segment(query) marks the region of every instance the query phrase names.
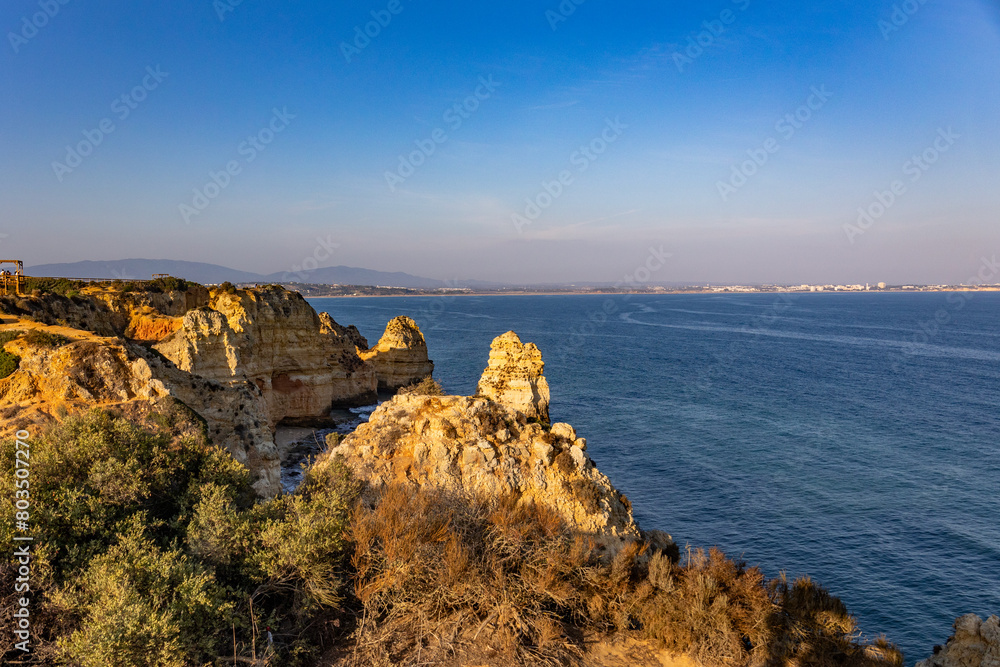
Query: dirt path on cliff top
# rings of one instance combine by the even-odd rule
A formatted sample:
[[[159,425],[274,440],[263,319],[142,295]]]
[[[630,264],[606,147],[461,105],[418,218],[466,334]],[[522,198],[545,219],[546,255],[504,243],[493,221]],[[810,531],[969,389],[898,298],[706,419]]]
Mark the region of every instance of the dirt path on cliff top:
[[[0,315],[0,332],[16,330],[28,331],[32,329],[43,330],[49,333],[66,337],[73,342],[84,341],[99,341],[117,340],[117,338],[110,338],[97,335],[91,332],[60,325],[47,325],[31,320],[20,319],[5,315]]]

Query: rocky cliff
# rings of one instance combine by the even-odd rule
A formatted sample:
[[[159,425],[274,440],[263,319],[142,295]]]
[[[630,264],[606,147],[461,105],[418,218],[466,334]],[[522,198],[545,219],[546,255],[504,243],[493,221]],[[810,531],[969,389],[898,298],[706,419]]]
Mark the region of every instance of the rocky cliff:
[[[490,363],[479,386],[495,387],[498,376],[513,380],[504,390],[472,397],[450,396],[398,395],[380,406],[364,424],[329,451],[329,457],[341,457],[372,490],[388,484],[430,485],[461,494],[482,495],[516,494],[523,501],[550,506],[569,525],[614,551],[626,540],[642,538],[631,512],[631,504],[597,468],[587,453],[586,443],[569,424],[555,424],[549,429],[527,419],[548,414],[548,387],[542,372],[541,354],[534,345],[523,346],[512,332],[495,340]],[[650,536],[663,548],[671,547],[669,536],[659,533]],[[535,390],[529,394],[523,390],[528,385]]]
[[[425,339],[414,321],[410,317],[401,316],[390,321],[387,325],[384,333],[374,348],[365,350],[359,347],[359,355],[374,366],[379,389],[394,390],[417,382],[432,375],[434,365],[429,359]]]
[[[541,353],[533,343],[523,344],[515,332],[509,331],[493,340],[491,347],[488,364],[478,384],[478,394],[496,401],[528,418],[549,422],[549,387],[542,373],[544,368]]]
[[[279,290],[214,291],[207,306],[186,312],[178,329],[152,346],[184,371],[224,383],[251,381],[262,391],[271,422],[323,420],[333,405],[356,405],[374,401],[376,385],[375,368],[358,357],[354,340],[337,330],[342,328],[329,318],[325,323],[298,293]]]
[[[225,449],[250,470],[255,480],[254,487],[261,495],[270,496],[280,492],[280,464],[263,396],[257,387],[249,383],[224,384],[182,371],[142,346],[119,338],[101,337],[85,331],[61,327],[50,327],[31,322],[20,322],[15,330],[36,331],[66,338],[64,342],[32,345],[23,336],[7,343],[4,348],[20,358],[19,369],[0,381],[0,437],[21,429],[33,430],[65,414],[84,412],[96,407],[130,411],[137,406],[171,399],[178,400],[203,419],[208,436],[214,444]]]
[[[974,614],[968,614],[958,618],[954,624],[954,633],[944,647],[936,647],[934,655],[926,660],[917,662],[915,667],[1000,667],[1000,618],[994,615],[985,620]]]

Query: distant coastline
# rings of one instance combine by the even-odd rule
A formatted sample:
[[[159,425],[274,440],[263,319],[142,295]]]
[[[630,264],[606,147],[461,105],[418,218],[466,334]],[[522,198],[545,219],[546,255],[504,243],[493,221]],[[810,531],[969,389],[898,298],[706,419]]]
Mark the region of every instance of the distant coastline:
[[[514,296],[568,296],[681,295],[685,294],[700,295],[725,294],[803,294],[920,293],[977,292],[1000,292],[1000,285],[978,286],[904,286],[864,290],[842,289],[806,289],[761,287],[757,288],[654,288],[642,290],[631,290],[592,288],[588,289],[520,289],[460,290],[420,289],[385,287],[353,286],[331,286],[283,284],[286,289],[297,291],[307,298],[362,298],[385,297],[451,297]]]

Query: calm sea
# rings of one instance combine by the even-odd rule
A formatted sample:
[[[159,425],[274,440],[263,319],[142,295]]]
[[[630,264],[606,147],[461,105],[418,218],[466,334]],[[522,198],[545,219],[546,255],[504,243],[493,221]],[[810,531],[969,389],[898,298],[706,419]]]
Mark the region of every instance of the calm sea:
[[[713,546],[761,566],[768,576],[808,574],[844,600],[868,636],[884,632],[904,649],[910,665],[948,638],[954,618],[964,613],[1000,613],[1000,294],[870,294],[454,297],[424,298],[312,299],[313,305],[343,324],[356,324],[374,345],[388,320],[403,313],[414,318],[424,332],[439,380],[449,393],[471,394],[486,363],[491,339],[510,329],[541,348],[552,395],[551,420],[573,423],[601,470],[632,499],[639,524],[668,531],[680,545]]]

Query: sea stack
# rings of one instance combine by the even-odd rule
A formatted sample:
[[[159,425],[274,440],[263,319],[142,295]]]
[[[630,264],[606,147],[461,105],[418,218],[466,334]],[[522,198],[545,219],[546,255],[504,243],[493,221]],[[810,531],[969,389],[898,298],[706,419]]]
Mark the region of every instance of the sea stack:
[[[429,359],[425,340],[416,323],[409,317],[401,316],[395,318],[388,323],[384,333],[374,348],[367,350],[359,350],[359,355],[374,367],[378,383],[378,388],[384,390],[395,390],[418,382],[432,376],[434,365]]]
[[[478,384],[478,394],[488,398],[530,419],[535,419],[547,423],[549,419],[550,390],[543,373],[544,365],[541,353],[534,343],[523,344],[515,332],[509,331],[495,339],[492,343],[487,367],[484,371]]]

